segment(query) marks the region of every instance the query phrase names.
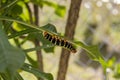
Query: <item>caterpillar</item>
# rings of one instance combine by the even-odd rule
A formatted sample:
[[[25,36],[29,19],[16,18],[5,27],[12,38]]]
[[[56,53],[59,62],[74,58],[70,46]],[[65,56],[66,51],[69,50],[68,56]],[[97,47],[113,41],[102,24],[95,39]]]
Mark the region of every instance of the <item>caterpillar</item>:
[[[76,53],[77,52],[74,46],[73,45],[73,44],[66,40],[59,37],[55,35],[52,35],[47,32],[44,32],[43,34],[44,38],[48,40],[52,43],[58,46],[61,46],[68,49],[69,50],[73,53]]]

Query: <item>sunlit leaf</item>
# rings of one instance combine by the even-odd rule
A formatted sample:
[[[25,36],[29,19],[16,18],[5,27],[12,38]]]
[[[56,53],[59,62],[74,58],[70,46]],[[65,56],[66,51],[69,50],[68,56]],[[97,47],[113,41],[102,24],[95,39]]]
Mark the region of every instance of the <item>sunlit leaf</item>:
[[[13,25],[13,29],[16,31],[21,31],[26,29],[27,27],[27,26],[14,22]]]
[[[52,2],[48,1],[44,1],[44,3],[43,4],[53,8],[55,9],[55,12],[58,16],[63,17],[64,16],[66,11],[66,7],[62,5],[56,4]]]
[[[38,62],[34,60],[27,54],[26,53],[27,60],[36,68],[38,68]]]
[[[55,10],[55,12],[58,16],[63,17],[64,17],[66,11],[66,7],[64,6],[58,5]]]
[[[113,69],[115,65],[116,59],[117,58],[113,57],[107,61],[107,66],[112,69]]]
[[[19,0],[18,5],[22,7],[22,14],[20,14],[20,18],[23,18],[21,19],[27,22],[30,22],[30,16],[28,15],[30,15],[29,11],[27,7],[23,1],[20,1]]]
[[[43,5],[46,5],[50,7],[56,8],[57,4],[54,3],[50,1],[43,1]]]
[[[117,64],[115,67],[114,77],[117,79],[120,79],[120,64]]]

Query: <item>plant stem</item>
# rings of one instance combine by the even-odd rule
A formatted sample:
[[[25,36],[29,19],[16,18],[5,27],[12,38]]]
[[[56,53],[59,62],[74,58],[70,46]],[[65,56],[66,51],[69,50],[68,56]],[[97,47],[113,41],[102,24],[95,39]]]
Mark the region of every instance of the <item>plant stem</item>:
[[[69,12],[66,26],[65,32],[65,36],[66,36],[71,40],[73,40],[74,35],[77,22],[79,15],[80,6],[82,1],[83,0],[71,0],[71,3]],[[65,80],[65,76],[67,71],[70,54],[70,51],[68,51],[64,49],[62,49],[60,60],[59,65],[59,69],[57,77],[57,80]]]

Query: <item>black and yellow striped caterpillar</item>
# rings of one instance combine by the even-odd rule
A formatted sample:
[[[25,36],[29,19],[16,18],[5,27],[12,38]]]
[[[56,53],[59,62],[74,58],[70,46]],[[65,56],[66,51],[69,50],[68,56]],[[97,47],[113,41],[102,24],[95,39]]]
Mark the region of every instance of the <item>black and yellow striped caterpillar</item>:
[[[55,35],[52,35],[47,32],[44,32],[43,34],[45,38],[46,39],[50,41],[51,42],[56,45],[61,46],[68,49],[69,50],[73,53],[76,53],[76,50],[72,43],[71,43],[68,41],[59,37]]]

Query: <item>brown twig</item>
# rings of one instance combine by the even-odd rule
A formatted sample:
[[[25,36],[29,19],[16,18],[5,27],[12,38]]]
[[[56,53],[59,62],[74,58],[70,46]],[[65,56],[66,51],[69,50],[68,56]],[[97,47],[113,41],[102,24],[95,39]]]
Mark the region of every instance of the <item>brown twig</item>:
[[[38,64],[38,67],[40,71],[43,71],[43,57],[41,51],[41,50],[37,51],[36,50]],[[39,9],[37,5],[34,5],[34,10],[35,22],[33,22],[37,25],[39,25]],[[36,47],[39,47],[40,45],[39,41],[36,39],[35,39],[34,43]],[[38,80],[42,80],[40,77]]]
[[[83,0],[71,0],[71,3],[69,12],[66,26],[65,32],[65,36],[66,36],[70,39],[72,40],[74,36],[76,25],[79,15],[80,6],[82,1]],[[57,80],[65,80],[65,76],[67,71],[69,58],[70,56],[70,52],[68,50],[62,49],[60,60],[59,65],[59,69],[58,73]]]

